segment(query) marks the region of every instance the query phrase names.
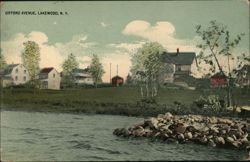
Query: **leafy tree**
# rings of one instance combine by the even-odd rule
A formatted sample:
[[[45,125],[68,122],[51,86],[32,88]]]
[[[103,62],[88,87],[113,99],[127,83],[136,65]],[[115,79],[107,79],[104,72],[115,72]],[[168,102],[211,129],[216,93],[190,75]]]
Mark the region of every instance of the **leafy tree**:
[[[3,54],[2,53],[2,49],[0,49],[0,70],[3,69],[6,64],[6,62]]]
[[[35,81],[36,83],[37,76],[39,72],[40,53],[40,49],[38,44],[36,42],[32,41],[28,41],[24,43],[23,42],[24,48],[24,52],[22,52],[22,61],[25,66],[27,69],[29,73],[31,82],[32,84],[36,84]]]
[[[126,80],[126,84],[130,84],[128,85],[133,84],[133,82],[132,78],[130,74],[128,74]]]
[[[63,71],[62,72],[62,84],[68,86],[72,86],[73,82],[73,69],[75,69],[79,67],[79,64],[76,59],[75,55],[73,55],[72,53],[68,55],[67,59],[63,62],[62,67]]]
[[[221,73],[222,73],[226,75],[226,73],[228,77],[227,90],[228,88],[227,100],[228,106],[230,106],[232,101],[231,91],[232,83],[231,78],[231,74],[232,70],[230,66],[230,59],[235,59],[235,57],[232,53],[232,52],[239,44],[241,40],[241,38],[244,34],[242,33],[237,35],[233,38],[232,39],[229,31],[226,26],[222,24],[217,22],[214,20],[215,21],[210,21],[210,22],[209,26],[205,29],[200,25],[196,25],[196,32],[201,39],[202,39],[201,44],[197,45],[197,47],[201,49],[200,53],[197,57],[199,61],[200,64],[202,60],[204,62],[210,66],[209,71],[213,73],[215,73],[217,68]],[[227,64],[226,66],[222,66],[222,62],[219,62],[219,57],[222,56],[227,57]],[[223,67],[225,67],[228,69],[223,69]],[[228,71],[228,73],[225,72]]]
[[[92,58],[91,63],[89,67],[89,70],[93,78],[95,87],[97,88],[97,84],[101,82],[102,82],[102,77],[105,72],[103,68],[103,66],[100,61],[99,57],[95,54],[94,54]]]
[[[143,47],[138,50],[136,54],[134,54],[131,60],[132,64],[131,72],[132,74],[133,79],[135,79],[140,86],[141,95],[143,98],[147,98],[156,97],[158,94],[158,89],[160,84],[164,79],[163,75],[164,75],[163,71],[166,71],[166,67],[168,67],[162,60],[162,55],[164,51],[164,49],[159,43],[155,42],[150,42],[152,43],[147,43],[143,45]]]

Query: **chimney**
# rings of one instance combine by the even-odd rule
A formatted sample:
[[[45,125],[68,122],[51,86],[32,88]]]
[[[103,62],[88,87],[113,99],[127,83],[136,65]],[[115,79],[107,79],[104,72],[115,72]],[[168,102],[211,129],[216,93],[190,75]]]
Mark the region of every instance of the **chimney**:
[[[177,48],[177,56],[179,53],[179,48]]]

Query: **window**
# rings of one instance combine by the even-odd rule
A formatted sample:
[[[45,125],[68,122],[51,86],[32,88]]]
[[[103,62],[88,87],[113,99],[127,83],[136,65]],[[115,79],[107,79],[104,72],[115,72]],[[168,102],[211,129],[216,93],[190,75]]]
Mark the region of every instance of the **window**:
[[[19,80],[18,79],[18,76],[15,76],[15,81]]]
[[[26,76],[24,76],[23,79],[23,81],[26,81]]]
[[[55,74],[53,74],[53,78],[55,78]]]
[[[24,70],[24,74],[26,74],[26,70]]]
[[[16,68],[16,73],[18,73],[18,68]]]
[[[181,66],[179,65],[176,66],[176,71],[181,71]]]

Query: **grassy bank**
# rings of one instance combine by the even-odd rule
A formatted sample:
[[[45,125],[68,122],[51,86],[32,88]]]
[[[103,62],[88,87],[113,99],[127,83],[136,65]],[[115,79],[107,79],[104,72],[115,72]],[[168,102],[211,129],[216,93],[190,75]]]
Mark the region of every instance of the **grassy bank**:
[[[50,90],[39,90],[34,93],[32,89],[4,89],[1,94],[1,109],[6,110],[22,110],[31,111],[60,112],[87,113],[110,114],[128,115],[137,116],[147,116],[156,115],[160,113],[164,113],[168,111],[177,114],[184,113],[182,114],[191,113],[201,113],[203,112],[191,104],[202,95],[205,96],[212,94],[225,95],[225,91],[221,90],[220,91],[212,90],[199,90],[169,89],[161,89],[157,99],[157,104],[148,104],[137,102],[141,100],[139,89],[134,87],[107,87],[109,88],[88,89],[84,89]],[[248,101],[249,92],[242,92],[238,89],[235,93],[235,99],[238,105],[244,105],[249,104]]]

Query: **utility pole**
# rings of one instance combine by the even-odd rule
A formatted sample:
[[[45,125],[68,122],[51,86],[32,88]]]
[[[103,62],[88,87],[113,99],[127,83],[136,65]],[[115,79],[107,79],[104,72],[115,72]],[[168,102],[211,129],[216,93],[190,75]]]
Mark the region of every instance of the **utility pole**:
[[[117,65],[117,77],[118,75],[118,63]]]
[[[110,83],[112,83],[111,74],[111,62],[110,65]]]

